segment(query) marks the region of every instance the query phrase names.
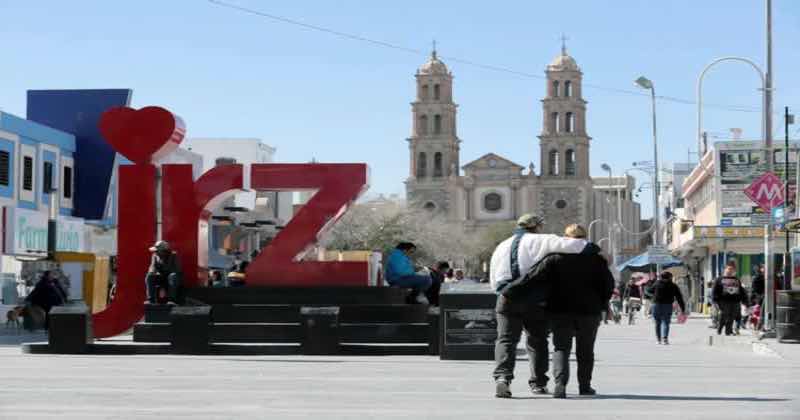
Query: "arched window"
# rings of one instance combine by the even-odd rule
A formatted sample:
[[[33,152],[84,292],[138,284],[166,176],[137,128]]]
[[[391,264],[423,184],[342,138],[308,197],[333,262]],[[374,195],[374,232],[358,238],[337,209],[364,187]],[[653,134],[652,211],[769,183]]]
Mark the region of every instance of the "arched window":
[[[435,84],[433,89],[434,95],[434,100],[439,100],[440,98],[440,86],[439,84]]]
[[[441,115],[436,114],[434,118],[434,134],[441,134],[442,126],[442,119]]]
[[[566,150],[565,158],[566,156],[565,173],[567,175],[572,175],[572,176],[576,175],[576,155],[574,150],[570,149]]]
[[[571,81],[565,81],[564,84],[564,96],[567,97],[571,97],[572,95],[572,88]]]
[[[443,170],[442,153],[440,152],[436,152],[434,156],[434,165],[433,176],[436,177],[442,177],[443,175]]]
[[[424,204],[423,208],[428,211],[432,212],[437,209],[435,203],[429,201]]]
[[[426,177],[427,173],[427,157],[425,152],[420,152],[418,156],[416,170],[417,174],[417,178],[422,178]]]
[[[574,115],[572,112],[568,112],[567,114],[566,112],[565,125],[565,132],[570,133],[574,131]]]
[[[559,165],[560,158],[559,152],[555,150],[551,150],[549,153],[548,167],[549,175],[554,175],[552,176],[559,175],[560,170]]]
[[[419,119],[418,129],[418,133],[423,135],[428,133],[428,119],[427,115],[422,115]]]
[[[560,118],[558,113],[554,111],[551,115],[551,124],[550,132],[553,133],[559,133],[560,131]]]
[[[492,212],[496,212],[502,209],[502,197],[500,194],[492,192],[485,195],[483,201],[483,206],[486,211]]]
[[[557,80],[552,82],[552,96],[554,97],[558,97],[559,95],[559,80],[558,82]]]
[[[421,91],[421,99],[428,99],[429,97],[429,86],[427,85],[423,85]]]

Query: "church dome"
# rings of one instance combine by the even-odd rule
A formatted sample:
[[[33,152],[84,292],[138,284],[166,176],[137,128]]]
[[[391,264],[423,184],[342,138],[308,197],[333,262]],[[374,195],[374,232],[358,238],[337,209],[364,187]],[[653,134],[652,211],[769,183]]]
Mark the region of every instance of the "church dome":
[[[427,75],[442,74],[448,74],[449,72],[447,66],[443,62],[439,60],[434,49],[429,60],[421,66],[419,68],[417,73]]]
[[[565,50],[560,55],[554,58],[552,62],[547,66],[547,71],[580,71],[580,70],[574,58],[567,54]]]

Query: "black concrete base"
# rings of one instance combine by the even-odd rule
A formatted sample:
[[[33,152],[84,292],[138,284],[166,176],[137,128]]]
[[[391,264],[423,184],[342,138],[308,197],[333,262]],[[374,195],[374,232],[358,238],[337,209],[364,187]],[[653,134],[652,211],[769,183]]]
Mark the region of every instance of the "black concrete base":
[[[496,297],[487,284],[462,284],[448,284],[443,287],[440,297],[440,359],[445,360],[494,360],[494,343],[497,337],[497,326],[495,313]]]
[[[172,309],[170,316],[171,318],[171,342],[173,352],[181,354],[209,354],[211,311],[211,306],[179,306]]]
[[[83,303],[75,303],[75,304],[53,307],[49,314],[49,329],[48,333],[49,347],[53,353],[74,354],[78,354],[87,352],[87,346],[92,343],[93,338],[91,321],[92,317],[88,306]]]
[[[338,353],[339,349],[340,336],[339,323],[339,307],[305,307],[300,309],[302,330],[303,329],[301,346],[303,355],[334,355]]]

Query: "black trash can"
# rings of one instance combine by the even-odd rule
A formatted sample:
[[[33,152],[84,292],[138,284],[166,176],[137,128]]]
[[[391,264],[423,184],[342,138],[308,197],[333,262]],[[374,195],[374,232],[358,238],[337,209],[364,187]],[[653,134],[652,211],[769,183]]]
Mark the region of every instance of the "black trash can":
[[[776,331],[778,342],[791,342],[800,343],[800,291],[777,291],[776,310]]]

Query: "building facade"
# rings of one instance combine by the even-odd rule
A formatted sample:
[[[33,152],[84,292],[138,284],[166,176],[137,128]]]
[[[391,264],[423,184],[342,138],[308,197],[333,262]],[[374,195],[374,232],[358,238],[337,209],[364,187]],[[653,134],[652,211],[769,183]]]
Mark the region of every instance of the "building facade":
[[[457,125],[457,106],[454,100],[453,75],[433,51],[429,60],[419,68],[416,74],[416,97],[412,104],[412,130],[409,139],[409,175],[406,181],[407,198],[410,205],[445,214],[450,220],[460,222],[469,230],[494,223],[513,220],[525,213],[533,212],[545,218],[548,232],[561,233],[567,224],[580,223],[587,226],[597,219],[605,221],[605,236],[599,226],[591,233],[609,237],[609,227],[621,217],[625,228],[613,235],[616,248],[638,248],[636,236],[626,232],[638,233],[640,215],[639,204],[632,201],[633,181],[626,179],[605,189],[596,187],[608,182],[606,178],[593,179],[590,174],[590,137],[587,132],[586,119],[587,103],[583,97],[582,82],[583,73],[563,46],[562,51],[546,68],[546,93],[542,101],[542,129],[538,137],[540,151],[539,174],[532,163],[527,168],[495,153],[488,153],[462,166]]]
[[[744,189],[766,171],[766,153],[762,142],[735,141],[731,142],[718,142],[710,146],[700,163],[694,167],[682,184],[683,206],[675,209],[674,214],[667,225],[666,242],[674,255],[681,257],[688,265],[696,280],[696,289],[700,289],[700,279],[712,279],[720,275],[727,261],[735,260],[744,283],[749,285],[756,266],[764,263],[765,236],[763,227],[769,220],[769,214],[760,208],[744,194]],[[785,233],[776,231],[771,247],[774,251],[776,272],[781,272],[784,263]],[[800,144],[793,142],[790,146],[789,185],[793,191],[797,174],[797,150]],[[783,152],[776,144],[774,172],[780,177],[784,177]]]

